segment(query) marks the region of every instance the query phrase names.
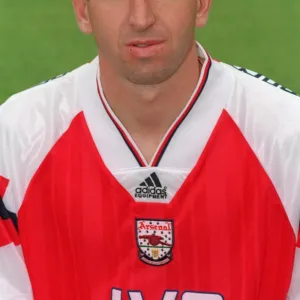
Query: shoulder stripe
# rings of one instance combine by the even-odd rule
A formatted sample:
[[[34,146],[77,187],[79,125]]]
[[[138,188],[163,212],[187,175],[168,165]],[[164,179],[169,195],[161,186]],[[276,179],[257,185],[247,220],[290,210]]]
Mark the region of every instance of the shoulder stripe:
[[[246,74],[258,79],[267,83],[271,85],[276,88],[278,88],[284,91],[292,94],[297,96],[297,94],[291,90],[287,88],[284,87],[278,83],[271,79],[261,74],[245,68],[233,65],[234,68]]]

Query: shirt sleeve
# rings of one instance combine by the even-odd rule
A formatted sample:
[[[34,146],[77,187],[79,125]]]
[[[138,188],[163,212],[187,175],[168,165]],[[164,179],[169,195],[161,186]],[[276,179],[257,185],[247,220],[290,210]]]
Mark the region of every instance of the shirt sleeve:
[[[10,198],[5,196],[10,188],[10,183],[13,178],[9,171],[9,167],[12,163],[12,162],[9,156],[11,145],[8,145],[9,138],[10,133],[6,130],[0,120],[0,300],[31,300],[33,299],[30,282],[23,256],[22,247],[19,240],[17,216],[17,211],[7,210],[7,204],[12,207],[14,207],[14,203],[7,203],[12,201]],[[1,116],[1,106],[0,108],[0,118]]]

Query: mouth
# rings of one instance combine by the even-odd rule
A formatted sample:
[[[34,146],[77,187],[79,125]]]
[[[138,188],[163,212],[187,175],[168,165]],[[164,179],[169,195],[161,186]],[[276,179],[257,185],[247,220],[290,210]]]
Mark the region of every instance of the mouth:
[[[134,40],[136,41],[131,41],[131,42],[127,44],[127,46],[132,47],[144,48],[158,45],[164,42],[161,40]]]
[[[143,48],[150,46],[149,44],[133,44],[132,46],[136,47]]]
[[[147,59],[157,57],[165,52],[166,48],[166,45],[165,40],[159,39],[135,39],[137,40],[133,40],[126,44],[129,53],[131,57],[141,59]]]

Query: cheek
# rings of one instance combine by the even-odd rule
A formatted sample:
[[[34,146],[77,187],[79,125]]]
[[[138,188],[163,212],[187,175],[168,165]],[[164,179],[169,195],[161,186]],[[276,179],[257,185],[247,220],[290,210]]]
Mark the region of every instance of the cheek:
[[[117,47],[120,28],[119,23],[118,25],[116,21],[112,21],[108,14],[107,16],[102,16],[94,20],[93,19],[92,26],[94,34],[98,47],[100,51],[106,51],[115,52],[115,48]]]
[[[179,36],[179,35],[183,36],[186,32],[190,32],[195,27],[196,21],[196,1],[192,0],[176,0],[172,1],[172,5],[169,3],[167,6],[167,2],[170,2],[169,0],[166,0],[166,2],[158,7],[156,11],[158,12],[159,16],[159,20],[171,31],[173,35]]]
[[[110,0],[104,0],[96,2],[97,4],[90,8],[90,15],[91,23],[94,35],[100,50],[110,48],[113,50],[113,48],[117,47],[118,40],[122,27],[122,23],[124,19],[124,8],[122,8],[122,5],[116,5],[122,1]]]
[[[188,14],[180,14],[180,17],[175,18],[171,15],[168,25],[169,31],[170,31],[173,48],[178,48],[176,49],[189,47],[189,46],[194,40],[194,32],[195,22],[193,18],[191,21],[191,16]]]

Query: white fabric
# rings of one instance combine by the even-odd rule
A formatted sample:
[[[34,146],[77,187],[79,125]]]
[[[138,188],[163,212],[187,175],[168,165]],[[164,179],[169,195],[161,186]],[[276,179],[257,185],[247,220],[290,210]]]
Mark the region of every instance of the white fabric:
[[[21,248],[19,246],[17,247],[12,244],[8,245],[0,248],[0,300],[32,300],[33,298],[29,280],[26,269],[23,259]]]

